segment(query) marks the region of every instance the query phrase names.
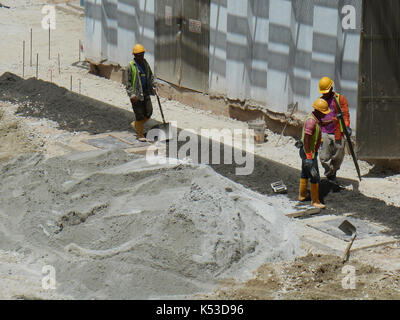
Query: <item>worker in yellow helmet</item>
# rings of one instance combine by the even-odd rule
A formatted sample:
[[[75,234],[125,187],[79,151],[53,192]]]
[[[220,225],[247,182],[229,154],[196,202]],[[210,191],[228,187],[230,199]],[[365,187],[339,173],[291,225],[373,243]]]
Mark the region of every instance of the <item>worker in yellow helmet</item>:
[[[148,63],[144,57],[146,51],[142,44],[135,44],[131,53],[134,55],[134,60],[130,62],[125,71],[126,79],[125,80],[127,93],[130,99],[135,116],[135,121],[130,124],[137,133],[139,141],[146,141],[143,132],[144,124],[150,119],[153,109],[150,95],[154,95],[154,91],[155,85],[152,71]]]
[[[334,84],[333,80],[328,77],[321,77],[319,84],[319,91],[322,95],[321,98],[325,100],[328,104],[330,112],[321,119],[321,123],[322,139],[323,141],[319,155],[321,163],[325,171],[325,175],[329,181],[338,184],[336,178],[336,174],[340,167],[343,161],[345,153],[345,147],[344,130],[346,129],[351,136],[352,131],[350,127],[350,118],[348,102],[344,95],[335,92],[333,88]],[[338,106],[340,107],[346,128],[343,127],[339,120],[339,110]]]
[[[303,128],[301,143],[299,146],[300,150],[300,156],[302,160],[302,167],[299,192],[299,201],[306,201],[308,197],[308,189],[307,191],[308,180],[310,180],[311,200],[311,204],[315,207],[325,209],[325,205],[321,204],[319,198],[319,186],[320,178],[318,166],[318,151],[321,144],[321,119],[330,112],[327,102],[323,99],[319,98],[313,104],[314,111],[310,113],[305,122]]]

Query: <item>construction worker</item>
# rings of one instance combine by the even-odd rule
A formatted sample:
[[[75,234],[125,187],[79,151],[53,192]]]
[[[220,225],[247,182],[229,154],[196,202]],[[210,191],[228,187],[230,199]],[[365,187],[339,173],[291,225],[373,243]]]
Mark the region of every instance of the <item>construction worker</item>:
[[[154,95],[154,89],[155,85],[152,71],[147,61],[145,60],[144,55],[146,51],[142,44],[135,44],[131,53],[134,55],[134,61],[130,62],[126,69],[126,87],[127,93],[130,99],[135,116],[135,121],[130,124],[137,133],[139,141],[146,141],[143,132],[144,125],[151,117],[153,109],[150,95]]]
[[[337,184],[336,175],[343,161],[345,153],[345,142],[343,128],[338,118],[339,111],[337,107],[337,103],[340,106],[347,131],[351,135],[352,131],[350,127],[350,119],[348,103],[347,99],[342,95],[334,92],[333,88],[334,82],[328,77],[324,77],[320,79],[319,86],[319,91],[322,95],[322,98],[329,104],[330,112],[322,118],[322,140],[323,140],[320,153],[320,160],[322,165],[325,170],[325,175],[329,181]]]
[[[318,152],[321,142],[321,119],[331,112],[327,103],[324,99],[318,98],[313,105],[314,111],[310,113],[305,122],[303,128],[300,150],[300,156],[302,160],[302,167],[299,191],[299,201],[306,201],[308,197],[308,189],[307,191],[308,180],[310,180],[311,200],[311,204],[315,207],[325,209],[325,205],[321,204],[319,198],[319,186],[320,178],[318,166]]]

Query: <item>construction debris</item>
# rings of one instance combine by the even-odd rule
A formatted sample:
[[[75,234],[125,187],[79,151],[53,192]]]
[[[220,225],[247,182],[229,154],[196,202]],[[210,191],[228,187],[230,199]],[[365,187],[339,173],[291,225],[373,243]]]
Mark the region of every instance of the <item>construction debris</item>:
[[[283,181],[281,180],[276,182],[271,183],[271,186],[275,194],[276,193],[285,193],[287,192],[287,188]]]

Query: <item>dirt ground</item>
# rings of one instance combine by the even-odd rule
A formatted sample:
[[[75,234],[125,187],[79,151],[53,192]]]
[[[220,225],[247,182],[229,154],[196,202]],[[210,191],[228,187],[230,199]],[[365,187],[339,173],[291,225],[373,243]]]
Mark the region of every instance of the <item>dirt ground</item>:
[[[13,30],[12,34],[3,33],[0,37],[0,42],[8,41],[10,49],[0,51],[0,163],[4,163],[17,155],[35,151],[50,157],[70,152],[59,145],[59,141],[65,136],[83,133],[92,135],[112,131],[131,131],[129,124],[133,117],[130,105],[122,86],[115,82],[88,74],[87,69],[77,66],[77,52],[69,43],[76,43],[83,38],[83,19],[60,12],[57,31],[54,35],[55,52],[62,52],[62,65],[61,74],[53,73],[54,84],[50,83],[50,69],[56,70],[56,58],[41,63],[39,81],[34,79],[22,80],[21,55],[13,54],[20,51],[22,40],[28,41],[28,26],[40,23],[40,5],[31,1],[10,1],[2,0],[3,4],[15,6],[7,15],[8,23],[5,27]],[[334,256],[308,246],[310,254],[292,261],[265,264],[259,267],[250,280],[227,279],[212,293],[198,296],[203,299],[399,299],[399,249],[396,244],[353,252],[347,265],[355,267],[356,289],[343,289],[342,282],[345,276],[342,272],[343,264],[339,256]],[[339,173],[339,179],[349,186],[348,190],[338,190],[326,182],[322,181],[321,196],[327,207],[323,214],[341,215],[352,212],[357,217],[384,225],[388,229],[387,234],[397,238],[400,234],[400,197],[399,193],[400,177],[399,172],[389,172],[360,160],[363,182],[358,182],[351,158],[347,156]],[[276,146],[279,136],[267,130],[269,141],[255,148],[255,170],[250,176],[236,176],[234,165],[211,165],[216,172],[252,190],[269,197],[275,196],[269,183],[282,179],[288,187],[288,200],[296,201],[300,171],[298,152],[291,137],[283,137]],[[162,99],[166,120],[178,120],[177,127],[198,130],[202,128],[215,128],[246,129],[248,124],[210,114],[173,101]],[[42,56],[46,56],[46,37],[38,37],[35,46]],[[35,67],[26,67],[27,79],[35,74]],[[74,77],[74,92],[68,91],[70,75]],[[82,95],[76,94],[78,78],[82,80]],[[12,275],[2,275],[1,280],[13,282]],[[154,119],[161,121],[161,115],[155,107]],[[0,260],[4,258],[8,253],[1,253]],[[1,22],[5,12],[0,11]]]
[[[396,300],[400,299],[400,272],[385,271],[355,260],[345,265],[339,257],[330,255],[310,254],[303,257],[297,258],[292,262],[265,264],[258,269],[251,280],[243,283],[232,280],[223,282],[214,294],[202,296],[201,298],[213,299],[258,300],[282,299],[287,300],[324,300],[328,299],[341,300],[353,299],[357,300],[370,299]],[[343,267],[348,265],[354,267],[356,279],[352,288],[345,278],[346,274],[342,273]]]

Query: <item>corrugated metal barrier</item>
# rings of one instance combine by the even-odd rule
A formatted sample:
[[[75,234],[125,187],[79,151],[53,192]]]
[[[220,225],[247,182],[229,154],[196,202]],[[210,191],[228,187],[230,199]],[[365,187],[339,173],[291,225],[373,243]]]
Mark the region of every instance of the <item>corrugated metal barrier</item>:
[[[346,96],[349,101],[352,125],[354,129],[357,100],[358,69],[361,9],[361,0],[214,0],[86,0],[86,56],[92,59],[127,65],[131,57],[132,46],[137,42],[142,43],[147,49],[146,58],[159,77],[178,85],[198,91],[225,96],[230,99],[239,100],[251,99],[259,102],[274,111],[285,112],[289,104],[298,101],[300,110],[310,111],[312,102],[319,96],[318,85],[320,77],[327,75],[334,79],[336,90]],[[346,14],[341,11],[349,4],[355,9],[355,29],[346,29],[341,26]]]
[[[363,1],[363,27],[361,37],[360,64],[359,91],[359,102],[357,110],[357,153],[361,159],[400,159],[400,36],[400,3],[396,0],[388,0],[383,2]]]

